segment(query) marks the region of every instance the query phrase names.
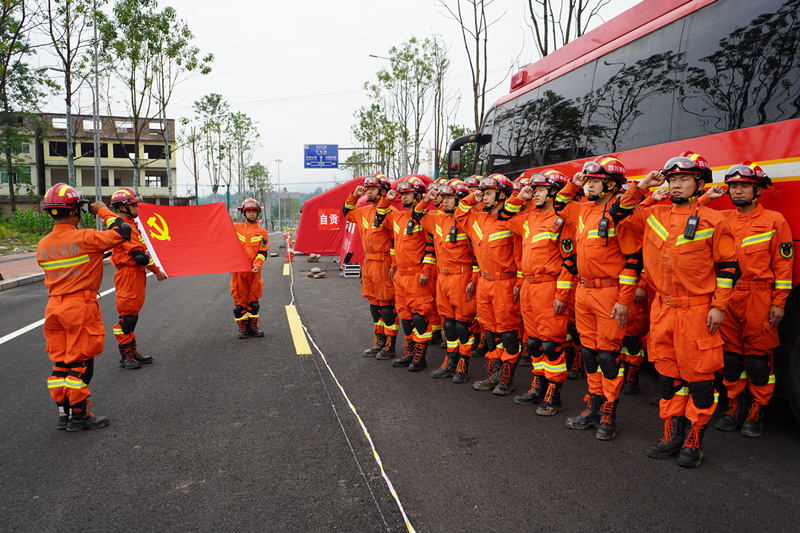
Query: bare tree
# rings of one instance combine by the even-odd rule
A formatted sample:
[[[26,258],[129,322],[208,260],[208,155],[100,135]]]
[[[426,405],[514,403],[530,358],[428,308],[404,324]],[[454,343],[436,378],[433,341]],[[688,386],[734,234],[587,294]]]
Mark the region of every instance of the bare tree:
[[[470,66],[472,81],[473,107],[475,126],[475,131],[479,130],[486,107],[486,94],[491,88],[487,89],[488,79],[488,55],[487,48],[489,28],[506,14],[504,13],[490,22],[487,17],[487,9],[495,0],[457,0],[448,2],[456,5],[452,7],[444,0],[439,0],[440,4],[447,10],[450,16],[460,24],[463,42]],[[463,4],[466,9],[461,9]]]
[[[600,10],[611,2],[611,0],[561,0],[557,3],[552,0],[528,0],[527,6],[535,42],[539,53],[543,57],[584,34],[587,30],[592,19],[599,15]]]

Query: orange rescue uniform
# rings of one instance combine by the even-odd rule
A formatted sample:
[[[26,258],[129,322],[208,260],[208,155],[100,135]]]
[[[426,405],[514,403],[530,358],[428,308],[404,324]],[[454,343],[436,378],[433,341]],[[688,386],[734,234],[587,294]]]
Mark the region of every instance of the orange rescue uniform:
[[[248,310],[237,320],[246,320],[259,317],[259,306],[254,307],[250,304],[257,303],[263,292],[263,281],[261,275],[261,269],[269,248],[268,232],[256,223],[239,222],[234,224],[235,229],[249,261],[253,267],[259,267],[258,272],[233,272],[231,276],[230,287],[235,306],[240,306]]]
[[[50,360],[54,363],[53,372],[48,381],[48,389],[53,399],[60,404],[77,404],[90,396],[88,386],[92,376],[92,358],[103,352],[105,332],[98,301],[98,291],[102,281],[104,252],[127,240],[116,231],[98,231],[90,229],[78,229],[70,224],[56,224],[51,232],[40,240],[37,247],[37,260],[45,273],[45,284],[49,297],[45,313],[44,333]],[[116,217],[108,208],[102,207],[96,214],[110,225]]]

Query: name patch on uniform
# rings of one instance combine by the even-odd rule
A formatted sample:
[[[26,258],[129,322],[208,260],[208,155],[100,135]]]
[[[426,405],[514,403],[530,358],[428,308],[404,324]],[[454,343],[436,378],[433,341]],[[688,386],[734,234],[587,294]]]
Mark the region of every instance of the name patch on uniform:
[[[780,244],[779,248],[780,250],[780,254],[783,258],[788,259],[792,258],[794,255],[794,249],[793,242],[785,242]]]

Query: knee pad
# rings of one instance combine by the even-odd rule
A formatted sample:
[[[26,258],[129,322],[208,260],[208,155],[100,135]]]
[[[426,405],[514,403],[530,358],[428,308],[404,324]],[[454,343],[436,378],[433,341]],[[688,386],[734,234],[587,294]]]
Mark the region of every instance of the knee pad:
[[[257,301],[253,301],[255,302],[251,302],[248,304],[250,308],[252,313],[256,315],[259,313],[260,307],[260,303]]]
[[[619,353],[614,351],[600,350],[598,353],[598,364],[605,378],[609,380],[616,379],[619,375],[620,364],[619,357]]]
[[[542,347],[542,351],[549,361],[556,361],[560,356],[563,351],[562,348],[562,344],[557,342],[551,341],[542,341],[541,345]]]
[[[405,319],[401,319],[401,323],[405,336],[410,336],[412,333],[413,329],[413,325],[411,320]]]
[[[528,353],[531,357],[538,357],[540,349],[542,348],[542,340],[529,336],[527,343],[527,347]]]
[[[370,305],[370,313],[372,317],[374,323],[378,322],[381,316],[381,307],[377,305],[371,304]]]
[[[659,383],[661,387],[661,395],[663,399],[668,400],[672,398],[678,390],[680,390],[686,384],[683,381],[666,376],[659,375]],[[677,385],[674,383],[677,381]]]
[[[689,392],[695,406],[700,409],[708,409],[714,404],[715,392],[713,379],[712,380],[698,382],[688,383]]]
[[[487,330],[484,332],[485,342],[488,351],[490,352],[495,350],[497,345],[496,338],[494,333]]]
[[[769,356],[765,356],[747,355],[746,367],[749,378],[752,384],[758,386],[766,386],[769,382],[770,371],[769,360]]]
[[[428,328],[428,323],[426,319],[421,315],[417,313],[413,313],[412,316],[413,324],[418,334],[421,335],[427,332]]]
[[[589,374],[594,373],[598,370],[598,351],[596,350],[583,347],[581,351],[581,356],[583,360],[584,366],[585,371]]]
[[[568,324],[568,332],[572,338],[572,342],[577,346],[582,346],[581,342],[580,335],[575,324]]]
[[[452,342],[457,340],[456,321],[452,318],[444,318],[443,323],[443,329],[446,340]]]
[[[238,319],[242,317],[244,315],[245,309],[244,307],[239,305],[235,305],[233,309],[233,313],[235,318]]]
[[[119,322],[122,330],[124,334],[128,334],[134,331],[138,320],[138,315],[122,315]]]
[[[515,331],[504,332],[500,334],[501,340],[503,344],[505,351],[510,355],[516,355],[519,351],[519,340],[518,335],[516,329]]]
[[[457,338],[461,344],[468,344],[472,336],[470,329],[471,324],[466,322],[459,321],[455,321],[455,327]]]
[[[740,379],[745,367],[744,360],[744,356],[740,354],[729,352],[724,352],[723,358],[724,360],[724,364],[723,373],[726,380],[730,382],[734,382]]]
[[[396,315],[395,310],[393,306],[388,305],[386,306],[381,306],[379,309],[379,315],[383,320],[385,325],[391,326],[395,324],[396,320]],[[377,318],[375,320],[377,323]]]
[[[638,354],[641,351],[642,345],[640,338],[635,336],[624,336],[622,343],[627,350],[629,354],[634,355]]]

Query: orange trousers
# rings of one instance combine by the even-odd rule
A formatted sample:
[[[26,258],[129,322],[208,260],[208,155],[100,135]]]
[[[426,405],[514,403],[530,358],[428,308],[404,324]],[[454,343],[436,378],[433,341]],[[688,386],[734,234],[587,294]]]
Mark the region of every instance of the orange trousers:
[[[542,375],[551,382],[562,382],[566,380],[567,372],[566,359],[563,349],[567,339],[567,334],[569,311],[556,315],[553,305],[555,298],[557,285],[557,281],[531,282],[526,279],[521,288],[520,305],[522,318],[525,328],[525,336],[543,341],[551,341],[559,344],[556,353],[556,359],[550,360],[543,350],[535,354],[529,354],[532,359],[532,371],[534,375]]]
[[[581,338],[582,347],[597,351],[603,350],[619,354],[626,329],[620,328],[616,318],[611,318],[611,312],[619,296],[619,287],[587,288],[579,285],[576,291],[575,312],[576,326]],[[599,366],[594,373],[584,364],[587,377],[588,390],[590,394],[603,395],[609,401],[614,401],[619,398],[624,379],[624,367],[620,364],[617,376],[612,379],[606,378]]]
[[[103,352],[105,333],[100,310],[95,291],[85,290],[66,295],[50,297],[45,312],[44,332],[48,354],[54,364],[52,373],[48,381],[48,389],[53,399],[59,404],[67,401],[71,404],[77,403],[90,396],[88,385],[91,378],[91,358]]]
[[[261,271],[255,273],[251,272],[235,272],[231,274],[231,279],[230,283],[231,295],[234,300],[234,305],[238,305],[247,308],[249,303],[254,302],[259,300],[263,292],[263,281],[261,278]]]
[[[435,293],[436,287],[432,276],[425,285],[421,287],[419,278],[423,267],[420,265],[413,268],[399,270],[395,272],[393,279],[396,311],[399,320],[412,320],[413,314],[418,314],[424,317],[428,324],[426,332],[418,332],[415,327],[412,337],[415,342],[422,343],[430,342],[435,327],[441,328],[441,320],[436,307]]]
[[[362,286],[362,296],[369,301],[370,304],[379,306],[394,305],[395,301],[395,291],[393,283],[389,276],[389,272],[391,265],[391,257],[388,252],[384,254],[368,254],[376,256],[383,256],[383,259],[372,259],[366,257],[362,266],[362,276],[361,280]]]
[[[475,319],[477,311],[477,301],[476,294],[473,295],[470,301],[467,301],[465,292],[467,284],[472,280],[471,265],[465,272],[453,274],[439,274],[436,279],[436,298],[437,310],[440,316],[444,317],[453,318],[458,321],[465,322],[471,322]]]
[[[116,269],[114,280],[116,295],[116,306],[120,321],[114,325],[113,331],[117,344],[126,344],[132,342],[136,337],[133,331],[124,332],[127,328],[124,324],[124,316],[138,316],[145,300],[146,272],[141,266],[127,266]]]

